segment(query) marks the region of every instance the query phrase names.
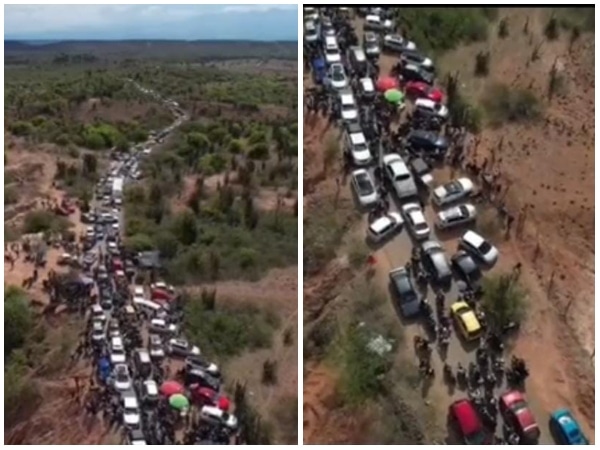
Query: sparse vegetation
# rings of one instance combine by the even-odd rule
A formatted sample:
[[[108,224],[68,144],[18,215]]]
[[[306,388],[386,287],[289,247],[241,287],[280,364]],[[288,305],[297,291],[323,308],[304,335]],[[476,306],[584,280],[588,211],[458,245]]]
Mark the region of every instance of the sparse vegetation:
[[[504,39],[509,36],[508,18],[504,17],[505,18],[501,19],[498,25],[498,36],[502,39]]]
[[[404,34],[408,38],[416,42],[419,48],[430,51],[441,52],[455,48],[458,44],[466,44],[487,39],[488,23],[495,18],[497,14],[496,8],[446,8],[442,7],[424,8],[409,8],[399,7],[397,11],[397,19]]]
[[[226,358],[238,355],[247,349],[267,348],[271,346],[273,333],[278,325],[278,318],[273,314],[247,305],[234,307],[217,301],[212,310],[200,299],[192,298],[185,303],[185,325],[186,331],[192,341],[198,343],[203,352],[214,357]]]
[[[486,277],[483,282],[483,296],[482,303],[489,325],[496,330],[502,330],[502,328],[512,322],[519,323],[524,319],[526,308],[527,293],[520,283],[517,277],[513,274],[502,274]]]
[[[458,74],[448,74],[445,81],[447,96],[447,104],[450,116],[450,122],[453,127],[464,127],[469,131],[473,133],[478,133],[482,125],[482,116],[481,112],[476,106],[469,104],[460,91]]]
[[[486,117],[491,125],[496,126],[509,122],[531,122],[540,118],[542,114],[542,106],[539,100],[532,91],[518,88],[514,89],[506,85],[500,84],[496,84],[488,89],[483,99],[482,103],[486,113]]]
[[[544,29],[544,33],[547,39],[551,41],[558,39],[560,34],[558,20],[554,14],[549,18],[549,19]]]
[[[57,215],[50,211],[40,210],[32,211],[25,215],[23,227],[23,233],[27,234],[32,233],[46,232],[53,233],[60,233],[66,231],[71,225],[69,221],[65,218]]]
[[[490,56],[490,52],[480,52],[476,54],[475,69],[475,75],[481,77],[486,77],[489,73]]]

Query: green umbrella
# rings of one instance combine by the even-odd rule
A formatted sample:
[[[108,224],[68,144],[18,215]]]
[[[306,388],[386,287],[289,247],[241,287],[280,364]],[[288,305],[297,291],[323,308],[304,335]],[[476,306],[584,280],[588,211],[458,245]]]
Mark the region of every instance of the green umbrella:
[[[389,102],[394,104],[398,104],[403,103],[404,99],[404,94],[400,91],[396,89],[388,89],[384,94],[385,99]]]
[[[180,394],[173,394],[169,399],[169,403],[171,407],[180,411],[189,408],[189,404],[190,405],[188,400],[184,395]]]

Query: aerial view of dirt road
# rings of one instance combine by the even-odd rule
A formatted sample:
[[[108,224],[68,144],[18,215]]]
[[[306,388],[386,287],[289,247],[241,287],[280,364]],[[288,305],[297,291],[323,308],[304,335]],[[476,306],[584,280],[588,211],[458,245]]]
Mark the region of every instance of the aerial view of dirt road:
[[[304,6],[304,55],[304,174],[304,280],[304,381],[303,416],[305,444],[560,444],[593,444],[594,435],[594,8],[324,8]]]
[[[51,445],[296,444],[298,439],[298,337],[297,70],[297,5],[194,6],[190,5],[22,5],[5,8],[5,136],[4,175],[5,285],[4,432],[6,444]]]

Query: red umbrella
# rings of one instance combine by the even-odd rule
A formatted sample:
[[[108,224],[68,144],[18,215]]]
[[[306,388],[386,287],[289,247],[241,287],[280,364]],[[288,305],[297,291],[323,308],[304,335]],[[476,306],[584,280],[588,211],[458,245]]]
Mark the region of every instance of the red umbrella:
[[[185,392],[185,388],[179,383],[175,381],[171,380],[170,381],[166,381],[161,385],[160,390],[161,393],[166,396],[169,397],[176,394],[182,394]]]
[[[391,89],[398,89],[399,87],[399,83],[397,79],[393,77],[389,76],[385,76],[387,77],[382,77],[377,80],[376,86],[379,91],[384,92]]]
[[[230,401],[227,397],[223,396],[221,396],[218,401],[218,408],[226,412],[229,410],[230,405]]]

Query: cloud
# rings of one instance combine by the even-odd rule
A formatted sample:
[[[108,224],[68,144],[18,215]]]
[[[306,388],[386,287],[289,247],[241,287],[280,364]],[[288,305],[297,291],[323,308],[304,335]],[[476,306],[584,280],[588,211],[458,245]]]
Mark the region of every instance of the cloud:
[[[204,17],[206,22],[222,21],[225,27],[227,21],[217,16],[237,17],[250,13],[264,15],[266,21],[270,20],[270,16],[286,11],[288,14],[298,9],[296,5],[268,5],[263,5],[5,5],[5,37],[14,37],[61,36],[65,38],[72,34],[81,35],[87,33],[91,36],[102,36],[102,31],[106,32],[106,38],[112,39],[131,34],[139,30],[140,35],[146,36],[151,29],[164,30],[171,24],[174,36],[180,37],[181,30],[177,30],[177,22],[188,23],[197,19],[200,28]],[[264,28],[277,25],[265,22]],[[226,35],[233,30],[218,30]],[[162,35],[156,38],[170,38]],[[229,20],[235,23],[239,20]]]

